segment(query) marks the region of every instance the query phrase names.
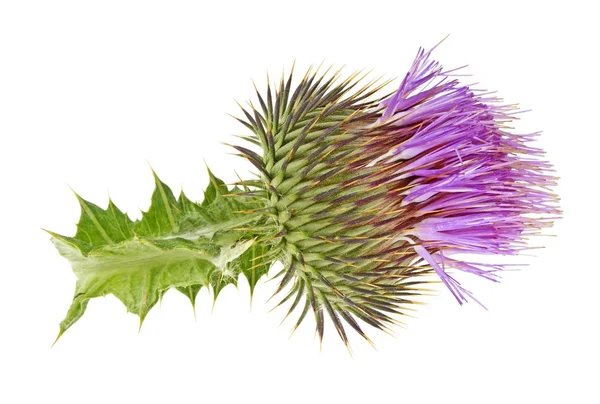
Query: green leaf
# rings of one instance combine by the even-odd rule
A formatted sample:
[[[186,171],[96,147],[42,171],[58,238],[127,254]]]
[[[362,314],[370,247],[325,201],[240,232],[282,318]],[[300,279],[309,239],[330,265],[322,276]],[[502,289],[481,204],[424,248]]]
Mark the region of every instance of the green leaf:
[[[153,173],[156,187],[153,193],[151,205],[147,212],[143,212],[143,219],[135,224],[135,233],[141,236],[160,236],[168,234],[176,234],[179,230],[179,223],[181,212],[180,205],[173,194],[170,188],[160,180],[154,172]]]
[[[273,258],[268,254],[272,251],[270,247],[259,243],[254,243],[251,247],[246,250],[238,259],[241,271],[244,275],[249,283],[251,298],[253,295],[255,287],[261,277],[267,274],[270,268]]]
[[[227,187],[223,181],[214,176],[212,172],[207,168],[208,173],[210,182],[204,194],[204,199],[201,206],[205,207],[210,205],[221,198],[228,193]]]
[[[192,305],[192,309],[194,310],[194,316],[195,314],[195,304],[196,298],[198,294],[203,286],[202,284],[194,284],[184,287],[177,287],[176,289],[188,297]]]
[[[73,244],[76,244],[82,252],[89,252],[92,248],[115,243],[132,238],[132,233],[131,228],[132,222],[129,217],[118,209],[110,199],[108,208],[105,210],[92,203],[86,201],[77,194],[75,194],[81,207],[81,213],[76,234],[73,238],[69,238]]]
[[[194,307],[196,296],[202,287],[211,287],[215,300],[224,287],[230,284],[236,285],[240,272],[247,276],[253,292],[257,280],[267,272],[271,261],[267,257],[270,247],[256,242],[257,236],[249,229],[266,227],[260,216],[249,213],[255,207],[241,195],[237,195],[209,171],[210,183],[205,192],[205,200],[201,205],[188,199],[183,192],[176,199],[170,188],[154,174],[155,186],[150,207],[140,220],[133,222],[110,201],[106,210],[77,196],[81,207],[81,217],[74,237],[67,237],[51,232],[52,240],[61,255],[68,259],[77,278],[75,296],[65,318],[61,323],[59,337],[83,315],[90,299],[109,294],[116,296],[129,311],[140,317],[140,327],[148,313],[167,290],[174,288],[186,295]]]

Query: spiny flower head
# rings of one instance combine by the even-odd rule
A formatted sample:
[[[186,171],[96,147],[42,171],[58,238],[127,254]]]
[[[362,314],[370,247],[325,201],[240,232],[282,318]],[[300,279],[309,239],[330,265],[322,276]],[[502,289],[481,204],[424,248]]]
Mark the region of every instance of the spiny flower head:
[[[291,74],[286,85],[282,80],[273,102],[270,87],[265,97],[257,94],[261,109],[245,110],[246,124],[254,133],[263,152],[262,156],[237,147],[260,171],[260,181],[252,184],[260,188],[279,228],[276,251],[282,251],[285,265],[279,289],[293,282],[283,302],[295,296],[290,312],[304,300],[298,324],[310,308],[315,314],[319,334],[323,335],[323,311],[328,313],[343,340],[347,341],[340,317],[365,337],[354,317],[384,330],[413,304],[427,273],[433,270],[461,304],[474,296],[446,271],[450,268],[493,280],[504,266],[470,262],[453,257],[457,254],[515,254],[527,248],[527,237],[550,225],[560,212],[556,206],[557,197],[549,189],[556,181],[549,163],[541,159],[543,152],[529,144],[537,134],[513,134],[506,125],[516,112],[514,106],[504,105],[489,93],[469,88],[430,58],[432,52],[421,49],[396,92],[371,100],[381,86],[370,83],[361,87],[356,75],[335,85],[338,72],[329,77],[308,72],[290,98]]]

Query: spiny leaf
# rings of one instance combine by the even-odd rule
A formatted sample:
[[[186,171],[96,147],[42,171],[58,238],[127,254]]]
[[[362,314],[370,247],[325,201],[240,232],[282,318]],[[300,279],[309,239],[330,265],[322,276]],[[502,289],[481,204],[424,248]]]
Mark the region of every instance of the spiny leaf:
[[[196,298],[199,292],[203,286],[202,284],[194,284],[184,287],[177,287],[176,289],[188,297],[192,305],[192,309],[194,310],[194,315],[195,313],[195,306]]]
[[[131,229],[132,222],[127,215],[122,212],[109,200],[108,208],[105,210],[92,203],[85,200],[75,193],[81,208],[81,213],[76,234],[71,240],[79,246],[83,250],[87,252],[94,247],[116,243],[131,238],[132,234]]]
[[[136,234],[143,236],[161,236],[167,234],[176,234],[179,230],[180,208],[179,204],[170,188],[160,180],[153,171],[156,186],[153,193],[151,205],[147,212],[144,212],[142,220],[136,223],[134,228]]]
[[[207,166],[207,170],[209,177],[209,184],[204,193],[204,198],[202,202],[201,206],[205,207],[212,204],[220,199],[224,195],[228,194],[228,190],[227,187],[223,181],[214,176],[211,170]]]
[[[260,216],[242,213],[257,207],[242,195],[238,196],[209,171],[210,183],[205,192],[205,200],[201,205],[193,202],[182,193],[177,200],[171,189],[154,174],[155,186],[150,207],[139,221],[133,222],[110,201],[107,208],[103,209],[77,196],[81,207],[81,216],[75,237],[68,237],[50,232],[53,242],[61,254],[70,261],[77,280],[75,295],[66,317],[60,324],[60,336],[84,314],[89,299],[110,294],[122,301],[128,311],[140,316],[140,326],[148,313],[167,290],[174,288],[186,295],[194,306],[196,297],[201,287],[212,287],[215,300],[225,286],[236,283],[241,272],[247,277],[253,291],[258,279],[267,272],[271,262],[268,245],[255,243],[256,235],[251,231],[238,231],[245,226],[249,229],[266,227]]]
[[[248,281],[250,289],[250,295],[252,299],[255,287],[261,277],[267,274],[272,262],[272,258],[267,254],[271,251],[270,247],[261,243],[254,243],[251,247],[246,250],[240,257],[238,261],[241,270]]]

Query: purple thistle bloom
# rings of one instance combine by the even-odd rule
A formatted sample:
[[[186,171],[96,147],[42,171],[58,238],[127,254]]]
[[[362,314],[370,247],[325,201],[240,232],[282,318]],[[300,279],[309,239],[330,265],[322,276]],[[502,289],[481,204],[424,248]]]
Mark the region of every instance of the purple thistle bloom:
[[[445,272],[446,266],[493,280],[502,266],[487,267],[481,264],[468,263],[450,258],[453,253],[488,254],[516,254],[525,249],[527,237],[552,224],[552,220],[561,214],[556,206],[557,196],[547,189],[557,183],[550,164],[542,159],[543,151],[528,144],[537,134],[514,134],[507,131],[505,124],[513,118],[514,107],[499,104],[499,100],[482,91],[473,90],[452,78],[451,71],[445,72],[437,62],[430,60],[430,53],[420,49],[412,66],[396,92],[380,103],[384,109],[375,126],[384,127],[368,145],[366,153],[377,157],[367,164],[379,168],[377,178],[397,187],[399,195],[393,202],[399,209],[396,232],[413,239],[415,252],[432,266],[443,282],[462,305],[471,294]]]

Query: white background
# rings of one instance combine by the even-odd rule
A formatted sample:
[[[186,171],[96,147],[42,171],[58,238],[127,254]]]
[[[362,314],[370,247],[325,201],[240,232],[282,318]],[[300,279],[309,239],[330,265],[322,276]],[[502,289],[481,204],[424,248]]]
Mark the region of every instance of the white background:
[[[2,184],[0,218],[0,403],[58,402],[65,403],[244,402],[270,403],[323,402],[599,403],[598,262],[598,50],[599,30],[591,2],[459,2],[321,2],[162,2],[4,1],[0,7],[0,169]],[[84,317],[50,348],[72,296],[75,280],[66,261],[58,255],[41,227],[71,236],[80,212],[69,186],[89,200],[105,207],[108,195],[135,219],[148,205],[153,185],[148,162],[177,193],[182,186],[193,199],[199,199],[207,182],[203,160],[224,180],[235,180],[234,169],[246,177],[248,166],[220,143],[245,130],[225,113],[238,113],[234,98],[243,101],[252,96],[251,78],[260,86],[268,69],[275,78],[296,59],[299,72],[311,63],[347,64],[349,71],[364,68],[392,77],[404,76],[419,46],[430,47],[447,35],[451,35],[433,54],[447,68],[469,64],[467,80],[496,91],[509,102],[531,110],[515,126],[522,132],[544,130],[541,142],[562,178],[558,190],[565,216],[551,232],[558,235],[537,240],[546,246],[524,271],[506,274],[501,285],[465,280],[489,308],[488,312],[473,304],[460,308],[445,289],[417,311],[393,337],[371,331],[377,350],[355,337],[352,358],[328,326],[321,351],[310,319],[288,340],[291,323],[279,324],[283,314],[265,303],[275,283],[259,283],[251,311],[247,283],[225,289],[211,313],[211,297],[204,291],[199,297],[196,322],[185,296],[172,292],[151,312],[139,334],[137,320],[112,296],[91,301]]]

